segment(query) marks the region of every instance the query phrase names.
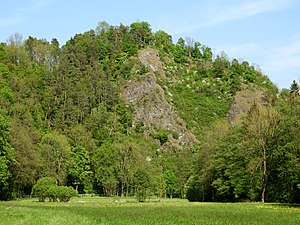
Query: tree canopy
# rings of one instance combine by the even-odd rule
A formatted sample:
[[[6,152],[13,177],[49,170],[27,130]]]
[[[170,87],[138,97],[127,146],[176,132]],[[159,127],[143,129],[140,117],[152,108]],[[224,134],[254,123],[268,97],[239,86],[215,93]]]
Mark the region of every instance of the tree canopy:
[[[211,48],[190,37],[180,38],[174,43],[171,35],[162,30],[153,32],[148,22],[135,22],[130,25],[113,26],[101,21],[94,30],[75,35],[62,46],[55,37],[50,41],[30,36],[24,40],[20,34],[11,35],[7,42],[0,45],[0,201],[36,192],[41,179],[47,177],[52,180],[52,193],[60,193],[67,190],[58,189],[55,185],[72,187],[80,193],[96,193],[106,196],[137,196],[139,201],[145,201],[147,196],[154,195],[161,197],[186,197],[192,201],[267,201],[300,202],[299,120],[300,111],[299,84],[294,80],[289,90],[278,90],[266,75],[246,61],[230,60],[224,52],[214,55]]]

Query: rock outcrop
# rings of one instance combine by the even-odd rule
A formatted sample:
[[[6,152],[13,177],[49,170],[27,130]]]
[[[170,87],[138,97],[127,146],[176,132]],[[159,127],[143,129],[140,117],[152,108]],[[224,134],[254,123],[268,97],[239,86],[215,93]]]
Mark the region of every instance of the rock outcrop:
[[[191,145],[198,142],[198,141],[192,133],[187,130],[185,121],[178,116],[171,105],[166,100],[164,90],[157,82],[157,78],[154,72],[158,73],[163,76],[164,76],[163,66],[160,60],[157,51],[152,49],[146,49],[139,52],[138,58],[143,65],[149,68],[151,72],[149,72],[141,77],[135,79],[128,82],[124,87],[121,94],[125,101],[133,107],[134,107],[134,120],[143,122],[148,128],[161,128],[172,132],[176,132],[179,134],[179,138],[175,139],[170,136],[169,141],[172,146],[179,147],[185,145]]]
[[[237,124],[241,122],[241,118],[248,112],[253,104],[263,104],[265,103],[264,99],[265,95],[264,91],[262,89],[258,89],[255,85],[242,84],[241,86],[241,90],[236,93],[233,103],[232,103],[228,113],[228,119],[231,123],[236,124]]]

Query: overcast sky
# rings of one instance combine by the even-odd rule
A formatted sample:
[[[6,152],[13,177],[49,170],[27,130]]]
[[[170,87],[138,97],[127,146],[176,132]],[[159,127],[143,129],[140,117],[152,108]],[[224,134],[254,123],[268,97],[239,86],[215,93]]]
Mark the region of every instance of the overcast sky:
[[[61,45],[77,33],[82,33],[96,27],[99,21],[105,21],[112,25],[124,24],[129,26],[132,22],[141,21],[146,21],[150,23],[153,31],[163,30],[172,35],[174,43],[180,37],[190,37],[197,41],[210,47],[217,53],[223,50],[230,59],[236,58],[240,60],[246,60],[250,63],[260,67],[263,72],[280,88],[288,88],[293,80],[299,81],[300,77],[300,0],[153,0],[149,1],[137,0],[60,0],[7,0],[1,2],[0,27],[0,42],[5,42],[12,34],[19,32],[25,40],[28,36],[50,40],[54,37],[58,39]]]

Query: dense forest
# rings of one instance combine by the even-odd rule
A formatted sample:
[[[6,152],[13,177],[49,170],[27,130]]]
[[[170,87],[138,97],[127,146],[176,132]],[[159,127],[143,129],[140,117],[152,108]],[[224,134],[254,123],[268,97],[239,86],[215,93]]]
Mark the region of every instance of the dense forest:
[[[24,40],[20,34],[14,34],[4,43],[0,43],[0,200],[6,200],[31,194],[32,188],[41,177],[53,177],[59,185],[71,186],[80,193],[95,193],[105,196],[138,196],[140,188],[150,196],[187,198],[191,201],[257,201],[300,202],[300,107],[299,86],[296,81],[291,82],[290,90],[284,89],[280,91],[259,69],[252,66],[246,61],[230,60],[224,52],[214,56],[210,48],[191,38],[180,38],[174,44],[171,36],[163,31],[153,32],[148,22],[136,22],[129,25],[112,26],[101,21],[96,28],[82,34],[77,34],[61,46],[55,37],[50,41],[30,37]]]

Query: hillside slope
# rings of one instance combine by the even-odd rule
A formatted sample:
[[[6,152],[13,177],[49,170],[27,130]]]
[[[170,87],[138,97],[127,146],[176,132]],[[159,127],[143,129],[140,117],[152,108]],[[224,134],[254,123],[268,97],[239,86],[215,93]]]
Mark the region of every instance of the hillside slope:
[[[105,196],[116,195],[128,196],[136,194],[139,176],[143,175],[147,188],[154,196],[185,197],[187,189],[206,200],[257,200],[261,190],[271,185],[272,199],[290,201],[279,193],[274,184],[278,180],[288,177],[288,183],[294,187],[298,182],[294,170],[287,176],[282,176],[281,171],[287,171],[284,162],[289,162],[292,168],[297,168],[297,145],[294,139],[297,135],[284,138],[286,133],[293,132],[297,121],[297,97],[297,84],[292,96],[289,92],[279,95],[276,86],[259,70],[245,61],[231,60],[223,53],[214,56],[210,48],[196,41],[189,45],[181,38],[174,44],[170,35],[163,31],[153,32],[147,22],[137,22],[130,25],[111,26],[102,21],[96,29],[74,36],[61,47],[56,39],[47,40],[28,37],[24,42],[13,38],[7,43],[0,43],[0,135],[1,146],[0,163],[1,172],[0,181],[1,199],[7,199],[15,195],[30,194],[32,187],[40,177],[54,177],[59,184],[66,184],[78,189],[81,194],[95,192]],[[261,160],[258,143],[262,143],[266,153],[277,150]],[[263,168],[263,161],[267,166],[267,178],[256,168]],[[257,129],[265,126],[271,128],[265,132],[254,132],[248,129]],[[276,183],[294,198],[296,192]],[[255,134],[269,135],[257,143]],[[268,126],[254,123],[258,121],[270,121]],[[283,156],[291,160],[279,158],[289,150],[292,154]],[[243,177],[242,182],[237,181],[239,176]],[[281,166],[275,168],[274,162]],[[290,120],[283,115],[290,115]]]
[[[178,116],[171,105],[165,100],[165,93],[162,87],[157,82],[156,74],[160,74],[158,76],[165,77],[162,63],[159,58],[158,51],[148,48],[138,52],[138,58],[141,64],[150,69],[150,71],[141,77],[136,78],[127,82],[125,86],[122,89],[122,95],[126,102],[130,104],[134,109],[133,116],[135,124],[140,121],[151,130],[156,129],[163,129],[168,131],[172,134],[172,132],[178,133],[178,138],[175,140],[171,134],[168,138],[172,146],[179,148],[184,145],[191,146],[198,141],[192,133],[187,130],[185,121]]]

